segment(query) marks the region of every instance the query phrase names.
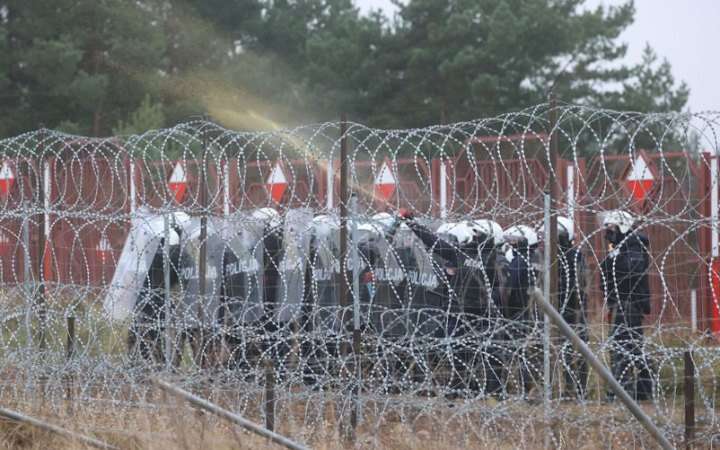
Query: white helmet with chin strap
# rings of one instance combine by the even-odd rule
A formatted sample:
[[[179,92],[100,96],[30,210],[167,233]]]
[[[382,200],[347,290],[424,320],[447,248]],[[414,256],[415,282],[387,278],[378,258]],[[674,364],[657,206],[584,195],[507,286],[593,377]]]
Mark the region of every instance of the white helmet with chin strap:
[[[451,236],[458,240],[459,243],[463,243],[460,239],[465,240],[473,237],[468,233],[472,233],[472,230],[465,224],[461,222],[446,222],[439,226],[435,233],[442,235]]]
[[[523,239],[527,241],[528,246],[532,246],[537,245],[539,241],[537,232],[530,227],[525,225],[516,225],[510,227],[504,231],[504,237],[505,241],[510,242],[515,242]]]
[[[625,211],[621,210],[613,210],[606,212],[603,216],[603,227],[606,227],[614,225],[617,226],[621,233],[626,234],[631,230],[635,222],[635,218],[629,213]]]
[[[437,228],[436,233],[439,234],[450,234],[450,230],[460,224],[453,222],[447,222],[442,224]]]
[[[316,237],[321,238],[325,238],[330,236],[333,231],[339,228],[338,221],[334,217],[327,215],[319,215],[314,217],[312,221],[312,225],[313,231]]]
[[[371,221],[372,224],[385,231],[390,230],[394,224],[396,220],[394,216],[386,212],[381,212],[372,216]]]
[[[258,221],[267,223],[271,228],[276,228],[280,226],[282,222],[280,215],[275,209],[266,207],[255,210],[252,214],[252,218]]]
[[[457,240],[459,244],[463,245],[467,244],[471,242],[475,233],[474,230],[466,223],[462,222],[460,223],[455,223],[450,227],[444,233],[454,236]],[[440,229],[438,229],[438,233],[441,233]]]
[[[504,235],[503,229],[498,223],[488,219],[481,219],[479,220],[475,220],[470,223],[471,228],[477,233],[482,233],[488,236],[492,236],[496,246],[503,244],[505,240]]]

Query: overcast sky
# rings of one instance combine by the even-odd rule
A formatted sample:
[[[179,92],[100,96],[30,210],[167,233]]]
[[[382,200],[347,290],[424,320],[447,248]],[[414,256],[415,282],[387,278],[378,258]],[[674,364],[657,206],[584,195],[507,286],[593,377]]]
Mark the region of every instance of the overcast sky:
[[[636,10],[635,23],[621,36],[621,40],[629,45],[628,58],[630,62],[637,62],[647,41],[660,57],[667,58],[671,64],[676,79],[687,82],[691,90],[689,107],[692,111],[713,110],[720,110],[720,86],[717,79],[720,78],[720,57],[718,49],[720,42],[720,0],[635,0]],[[380,8],[391,14],[395,11],[390,0],[355,0],[362,10],[366,11],[375,8]],[[588,0],[588,5],[624,3],[622,0]]]

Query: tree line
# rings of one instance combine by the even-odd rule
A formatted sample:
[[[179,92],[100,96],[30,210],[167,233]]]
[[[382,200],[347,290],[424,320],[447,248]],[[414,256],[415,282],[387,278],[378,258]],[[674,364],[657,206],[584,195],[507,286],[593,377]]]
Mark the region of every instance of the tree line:
[[[249,130],[275,128],[317,121],[336,120],[343,111],[353,120],[380,128],[402,128],[465,120],[508,112],[545,101],[551,90],[564,102],[628,110],[663,112],[684,110],[689,93],[687,86],[674,80],[671,67],[648,47],[640,64],[625,63],[626,46],[618,37],[632,23],[635,10],[631,0],[619,6],[588,8],[583,0],[395,0],[397,12],[392,18],[378,11],[363,15],[351,0],[0,0],[0,136],[10,136],[43,126],[72,133],[99,136],[134,133],[206,115],[229,127]]]

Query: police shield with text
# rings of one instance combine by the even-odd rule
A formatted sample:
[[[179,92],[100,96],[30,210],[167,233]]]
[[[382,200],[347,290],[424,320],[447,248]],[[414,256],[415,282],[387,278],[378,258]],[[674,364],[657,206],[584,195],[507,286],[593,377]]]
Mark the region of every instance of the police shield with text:
[[[366,338],[373,347],[377,355],[377,359],[371,369],[372,377],[382,381],[381,387],[389,391],[398,391],[413,369],[416,358],[414,354],[412,337],[416,330],[411,302],[414,283],[408,280],[415,279],[410,272],[416,266],[411,248],[405,237],[409,229],[393,216],[384,212],[378,213],[359,225],[358,247],[361,265],[359,272],[361,310],[363,314]]]
[[[192,218],[185,227],[181,243],[180,276],[180,283],[183,294],[181,299],[175,304],[174,325],[177,332],[175,347],[175,365],[180,363],[185,342],[189,343],[196,366],[204,367],[215,364],[220,351],[221,335],[218,320],[221,314],[221,291],[223,279],[223,256],[226,245],[220,232],[220,225],[215,219],[207,220],[205,241],[202,241],[201,218]],[[203,245],[205,252],[203,256]]]
[[[302,350],[304,363],[303,375],[305,384],[320,387],[323,381],[334,375],[335,367],[334,362],[338,355],[339,344],[341,337],[342,319],[339,310],[339,295],[341,289],[339,247],[339,219],[329,215],[319,215],[312,219],[309,256],[306,269],[306,289],[303,309],[302,330]]]
[[[635,218],[625,211],[615,210],[605,213],[603,220],[605,237],[608,242],[608,255],[601,264],[601,287],[608,305],[613,315],[610,338],[611,365],[613,374],[627,392],[638,400],[648,400],[652,394],[653,384],[649,362],[644,350],[644,341],[642,324],[644,316],[650,313],[651,307],[648,271],[650,265],[649,242],[647,237],[635,229]],[[609,393],[608,398],[612,400],[613,396]]]
[[[225,342],[230,354],[228,359],[229,367],[237,369],[248,369],[256,366],[261,350],[259,335],[262,337],[264,312],[263,302],[264,284],[263,270],[264,266],[264,244],[265,222],[252,216],[245,216],[228,223],[227,242],[223,258],[223,282],[221,315],[220,320],[226,329]]]

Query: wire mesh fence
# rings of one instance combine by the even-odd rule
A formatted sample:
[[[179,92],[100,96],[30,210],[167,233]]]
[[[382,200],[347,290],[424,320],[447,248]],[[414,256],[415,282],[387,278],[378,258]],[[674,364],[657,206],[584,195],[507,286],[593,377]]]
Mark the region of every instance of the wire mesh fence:
[[[353,427],[361,444],[382,448],[400,428],[434,446],[594,446],[600,438],[611,446],[651,447],[655,445],[565,338],[549,327],[537,305],[537,296],[548,298],[676,446],[683,442],[685,399],[683,355],[691,351],[696,394],[697,440],[713,443],[718,432],[716,373],[720,358],[714,337],[719,331],[717,114],[633,114],[569,106],[541,105],[521,112],[469,122],[409,130],[377,130],[344,121],[270,132],[236,132],[202,120],[134,136],[94,139],[41,130],[0,141],[0,348],[2,397],[23,406],[110,414],[119,425],[168,408],[168,402],[147,380],[159,375],[247,417],[271,423],[310,445],[342,436]]]

